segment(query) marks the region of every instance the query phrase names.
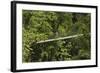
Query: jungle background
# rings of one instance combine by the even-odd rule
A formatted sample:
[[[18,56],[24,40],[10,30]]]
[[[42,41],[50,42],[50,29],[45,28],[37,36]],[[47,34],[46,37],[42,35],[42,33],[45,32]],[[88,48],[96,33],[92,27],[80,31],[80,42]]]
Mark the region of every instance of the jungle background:
[[[90,27],[91,23],[91,14],[89,13],[83,13],[67,12],[63,12],[49,11],[45,11],[27,10],[23,10],[22,13],[23,26],[22,29],[22,37],[23,41],[22,42],[23,46],[22,53],[22,60],[24,63],[31,62],[37,62],[54,61],[62,61],[79,60],[86,60],[91,58],[91,35],[90,37],[91,29]],[[64,37],[76,35],[80,35],[78,34],[83,34],[82,36],[66,39],[53,41],[41,43],[37,43],[37,42],[42,41],[53,39],[61,37],[63,38]]]

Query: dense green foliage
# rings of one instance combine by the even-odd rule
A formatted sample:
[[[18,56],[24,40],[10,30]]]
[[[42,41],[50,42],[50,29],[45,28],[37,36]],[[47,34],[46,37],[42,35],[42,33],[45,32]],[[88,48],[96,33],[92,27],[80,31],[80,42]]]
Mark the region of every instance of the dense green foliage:
[[[73,60],[81,60],[90,59],[91,57],[90,50],[91,52],[90,45],[91,47],[90,42],[90,14],[88,13],[80,13],[62,12],[44,11],[39,11],[23,10],[22,14],[23,20],[23,30],[22,28],[23,36],[23,46],[22,57],[23,62],[33,62],[50,61],[56,61]],[[66,37],[71,35],[75,35],[78,34],[83,34],[83,36],[76,37],[74,38],[59,40],[48,42],[41,43],[37,43],[38,41],[52,39],[62,37]]]

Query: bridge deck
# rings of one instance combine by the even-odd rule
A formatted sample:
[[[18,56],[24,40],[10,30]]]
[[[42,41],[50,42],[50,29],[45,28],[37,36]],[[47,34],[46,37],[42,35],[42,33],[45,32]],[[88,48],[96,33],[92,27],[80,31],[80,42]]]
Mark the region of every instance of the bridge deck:
[[[79,35],[75,35],[64,37],[63,37],[52,39],[44,40],[36,42],[38,43],[43,43],[52,41],[61,40],[72,38],[79,37],[79,36],[83,36],[83,34],[77,34]]]

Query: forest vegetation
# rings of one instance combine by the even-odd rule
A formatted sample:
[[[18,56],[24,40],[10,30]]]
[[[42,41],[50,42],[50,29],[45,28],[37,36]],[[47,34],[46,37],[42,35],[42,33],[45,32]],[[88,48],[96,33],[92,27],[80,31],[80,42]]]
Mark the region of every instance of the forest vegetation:
[[[26,63],[29,62],[37,62],[54,61],[62,61],[79,60],[86,60],[91,58],[91,39],[90,32],[91,34],[91,14],[89,13],[81,13],[69,12],[65,12],[47,11],[29,10],[23,10],[22,13],[22,21],[23,19],[22,25],[23,23],[22,32],[22,37],[23,41],[22,42],[23,46],[22,51],[22,61]],[[53,39],[66,37],[69,36],[79,35],[80,34],[84,34],[81,36],[76,37],[72,38],[59,40],[57,40],[46,42],[38,43],[36,42],[43,41]]]

